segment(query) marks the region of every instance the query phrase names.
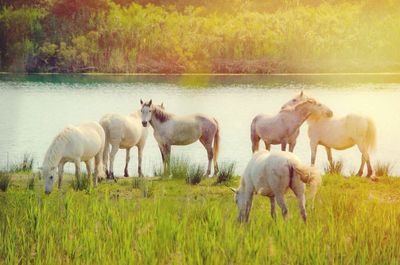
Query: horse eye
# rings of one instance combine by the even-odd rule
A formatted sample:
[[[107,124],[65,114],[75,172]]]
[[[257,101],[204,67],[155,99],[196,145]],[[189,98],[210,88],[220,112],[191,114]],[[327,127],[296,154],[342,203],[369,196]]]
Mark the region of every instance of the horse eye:
[[[53,176],[50,176],[50,180],[53,180]]]

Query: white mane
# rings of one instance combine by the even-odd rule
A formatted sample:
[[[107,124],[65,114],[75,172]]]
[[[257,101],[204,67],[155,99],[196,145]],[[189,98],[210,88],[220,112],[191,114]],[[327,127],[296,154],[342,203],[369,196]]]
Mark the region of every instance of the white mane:
[[[46,153],[43,163],[42,167],[44,168],[48,168],[57,167],[59,163],[61,158],[61,154],[65,146],[70,140],[70,133],[73,129],[69,126],[68,126],[59,133],[53,140]]]

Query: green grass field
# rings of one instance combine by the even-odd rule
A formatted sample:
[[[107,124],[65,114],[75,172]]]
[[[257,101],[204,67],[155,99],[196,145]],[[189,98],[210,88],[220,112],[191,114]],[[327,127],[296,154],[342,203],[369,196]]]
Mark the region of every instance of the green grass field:
[[[36,180],[33,189],[28,188],[29,174],[15,175],[8,190],[0,193],[0,264],[195,264],[400,264],[400,178],[385,177],[374,183],[368,179],[355,177],[346,178],[330,175],[323,177],[323,184],[317,194],[314,210],[308,207],[308,224],[302,222],[295,197],[290,190],[286,196],[289,207],[289,218],[285,223],[279,213],[276,224],[269,215],[269,199],[256,195],[249,223],[239,225],[236,221],[237,211],[232,192],[223,185],[215,185],[215,179],[204,180],[198,185],[187,185],[184,179],[161,179],[138,181],[131,178],[114,182],[102,183],[95,189],[76,191],[71,188],[70,180],[66,180],[61,190],[55,189],[50,196],[44,195],[41,181]],[[238,186],[238,178],[234,178],[229,185]]]

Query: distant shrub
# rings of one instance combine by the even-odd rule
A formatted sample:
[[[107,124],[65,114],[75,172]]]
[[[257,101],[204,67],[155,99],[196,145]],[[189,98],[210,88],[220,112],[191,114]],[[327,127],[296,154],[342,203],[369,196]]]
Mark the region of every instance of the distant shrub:
[[[231,162],[227,163],[221,163],[219,173],[218,171],[216,183],[220,183],[227,182],[231,180],[234,174],[234,171],[236,166],[234,162]]]
[[[189,168],[188,173],[187,171],[186,183],[193,185],[199,184],[204,176],[205,176],[205,170],[203,166],[197,165],[191,165]]]
[[[0,190],[4,192],[7,191],[8,188],[11,182],[11,177],[9,173],[5,172],[0,172]]]
[[[31,154],[27,153],[26,152],[23,156],[22,161],[15,163],[10,167],[10,172],[28,172],[32,171],[34,160],[33,156]]]
[[[340,160],[336,161],[333,161],[332,166],[329,162],[324,168],[325,174],[338,175],[344,175],[342,174],[343,170],[343,162]]]
[[[374,166],[375,175],[379,177],[385,176],[389,176],[391,175],[392,167],[393,169],[393,164],[389,162],[384,162],[378,161]]]

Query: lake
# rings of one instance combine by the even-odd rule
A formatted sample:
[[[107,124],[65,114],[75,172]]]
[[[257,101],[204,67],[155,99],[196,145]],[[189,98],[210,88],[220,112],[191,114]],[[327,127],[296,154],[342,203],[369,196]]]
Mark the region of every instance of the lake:
[[[247,75],[230,76],[220,75],[202,75],[164,76],[142,75],[137,76],[117,75],[16,75],[0,74],[0,169],[4,169],[15,161],[20,161],[24,153],[31,153],[35,159],[35,168],[40,165],[46,151],[54,136],[65,126],[91,120],[98,121],[106,112],[118,112],[127,114],[140,108],[140,99],[146,100],[151,99],[156,103],[164,102],[167,111],[178,114],[204,113],[215,117],[219,122],[221,130],[221,145],[219,161],[236,162],[236,173],[241,174],[251,155],[250,124],[254,116],[260,113],[277,113],[282,105],[302,89],[332,109],[335,115],[342,115],[353,112],[371,116],[375,121],[378,133],[377,149],[371,156],[373,163],[379,161],[392,163],[394,175],[400,175],[400,75],[393,74],[377,75],[280,75],[273,76]],[[161,164],[161,156],[151,128],[149,128],[149,136],[144,150],[143,167],[144,175],[153,175],[153,169]],[[187,146],[172,147],[172,156],[187,157],[193,162],[207,166],[207,153],[200,142]],[[360,153],[356,147],[343,151],[333,151],[334,160],[343,160],[345,167],[345,173],[358,170],[360,163]],[[295,152],[306,164],[310,162],[310,151],[307,133],[307,123],[302,126]],[[116,174],[123,175],[125,151],[119,150],[115,164]],[[317,156],[317,166],[322,169],[328,163],[324,148],[319,146]],[[132,148],[131,153],[130,173],[137,176],[137,150]],[[65,170],[73,172],[72,166],[68,165]],[[275,145],[272,150],[279,150],[280,146]]]

